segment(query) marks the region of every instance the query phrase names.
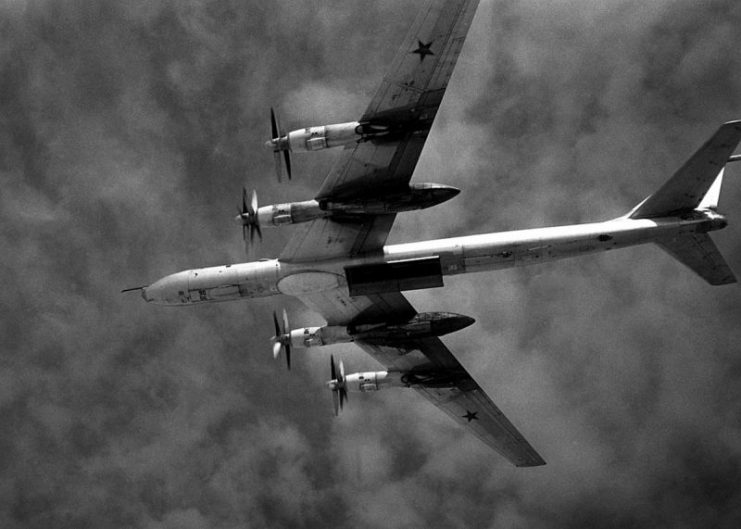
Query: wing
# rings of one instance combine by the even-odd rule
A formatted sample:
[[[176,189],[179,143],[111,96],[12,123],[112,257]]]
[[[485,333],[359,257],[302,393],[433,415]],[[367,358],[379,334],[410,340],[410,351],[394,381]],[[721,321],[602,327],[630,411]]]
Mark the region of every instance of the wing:
[[[391,67],[361,119],[361,123],[369,127],[384,126],[390,131],[387,135],[345,147],[341,156],[323,183],[316,198],[320,200],[338,200],[381,196],[407,186],[423,148],[477,7],[479,0],[431,0],[421,11],[396,55]],[[283,261],[299,262],[368,253],[382,248],[395,218],[393,214],[335,220],[319,219],[299,226],[280,256]]]
[[[390,371],[400,371],[406,383],[512,463],[518,467],[542,465],[546,463],[463,367],[439,338],[423,338],[396,345],[382,345],[360,341],[354,342]],[[322,314],[331,325],[344,325],[393,321],[407,321],[417,313],[402,293],[395,293],[350,297],[345,287],[328,291],[303,295],[299,297],[310,309]]]
[[[324,182],[316,198],[321,201],[373,197],[396,191],[408,185],[443,96],[478,4],[478,0],[431,0],[420,13],[395,58],[391,68],[361,119],[361,125],[372,127],[382,126],[390,131],[387,135],[347,147]],[[409,385],[517,466],[533,466],[545,464],[543,460],[477,384],[438,338],[424,338],[394,346],[355,342],[389,370],[402,371]],[[297,262],[353,256],[381,250],[395,218],[394,214],[342,219],[320,219],[299,226],[280,257],[280,261]],[[337,288],[298,296],[309,308],[323,315],[329,325],[408,321],[417,313],[403,295],[396,293],[350,297],[346,285]]]

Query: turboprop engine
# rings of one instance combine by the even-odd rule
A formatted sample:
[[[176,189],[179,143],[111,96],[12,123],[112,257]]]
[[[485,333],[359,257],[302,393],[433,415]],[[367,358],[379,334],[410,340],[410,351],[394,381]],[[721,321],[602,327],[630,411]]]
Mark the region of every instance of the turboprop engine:
[[[330,358],[331,378],[327,383],[327,387],[333,392],[334,413],[338,416],[339,410],[343,408],[344,402],[348,400],[347,391],[361,392],[376,391],[390,387],[410,387],[403,380],[400,372],[381,371],[369,372],[359,372],[346,375],[342,361],[339,362],[339,371],[335,364],[332,354]]]
[[[290,368],[290,355],[293,347],[306,348],[351,342],[359,340],[374,344],[403,344],[412,340],[436,336],[440,336],[460,330],[474,323],[474,319],[463,315],[446,312],[435,312],[419,313],[405,323],[384,323],[343,326],[326,326],[291,329],[284,309],[283,314],[283,329],[279,326],[277,315],[273,313],[274,324],[276,333],[272,340],[274,357],[278,357],[281,352],[285,352],[289,370]]]
[[[403,212],[431,207],[448,200],[459,194],[460,190],[451,186],[428,183],[410,184],[407,188],[360,199],[346,198],[325,198],[296,202],[259,206],[256,191],[252,193],[251,200],[247,201],[247,191],[243,187],[241,208],[238,206],[238,214],[234,220],[243,227],[243,239],[247,239],[247,229],[252,243],[256,233],[262,239],[262,228],[307,222],[319,218],[333,216],[346,218],[367,215],[377,215]]]
[[[351,143],[361,142],[388,133],[388,128],[381,126],[375,126],[354,121],[343,123],[309,127],[288,132],[286,135],[273,138],[267,141],[265,145],[269,149],[287,150],[293,152],[308,152],[341,146]]]
[[[284,133],[280,126],[274,111],[271,107],[271,127],[272,137],[264,145],[274,152],[277,176],[280,182],[282,173],[280,152],[284,158],[289,179],[291,178],[291,166],[289,152],[307,152],[342,146],[347,144],[367,141],[388,134],[390,130],[389,126],[357,121],[303,128]]]

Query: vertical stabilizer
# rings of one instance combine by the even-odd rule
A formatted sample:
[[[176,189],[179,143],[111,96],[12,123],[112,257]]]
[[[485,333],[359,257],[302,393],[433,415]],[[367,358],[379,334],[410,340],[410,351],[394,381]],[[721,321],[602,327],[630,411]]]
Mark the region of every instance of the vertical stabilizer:
[[[706,194],[700,202],[698,206],[699,209],[708,209],[717,210],[724,173],[724,168],[722,168],[718,174],[718,175]]]
[[[707,195],[709,201],[720,190],[719,175],[741,139],[741,120],[724,123],[717,131],[661,188],[632,211],[628,216],[633,219],[671,216],[697,208]],[[716,191],[710,188],[717,184]]]

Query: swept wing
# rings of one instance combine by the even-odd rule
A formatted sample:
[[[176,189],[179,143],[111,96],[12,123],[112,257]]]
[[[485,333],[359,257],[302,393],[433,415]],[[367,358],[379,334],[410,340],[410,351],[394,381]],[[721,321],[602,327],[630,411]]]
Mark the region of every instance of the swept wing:
[[[350,200],[390,193],[407,187],[438,109],[478,4],[478,0],[432,0],[420,13],[395,58],[391,68],[363,116],[360,123],[387,126],[391,132],[387,137],[346,147],[322,186],[316,200]],[[466,371],[439,338],[423,338],[389,346],[357,341],[358,345],[389,370],[402,372],[410,386],[517,466],[533,466],[545,464],[543,460]],[[395,218],[394,213],[343,219],[323,218],[299,226],[280,257],[283,262],[304,262],[335,257],[345,257],[381,251]],[[355,325],[372,323],[409,321],[417,312],[401,293],[350,296],[346,285],[329,290],[302,294],[298,296],[309,308],[323,315],[329,325]]]

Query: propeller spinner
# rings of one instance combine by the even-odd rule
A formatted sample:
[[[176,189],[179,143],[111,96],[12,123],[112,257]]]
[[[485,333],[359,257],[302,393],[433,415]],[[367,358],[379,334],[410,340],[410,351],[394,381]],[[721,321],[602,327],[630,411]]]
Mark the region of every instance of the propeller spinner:
[[[283,329],[281,330],[275,310],[273,313],[273,317],[275,332],[276,334],[271,339],[273,343],[273,355],[276,360],[281,352],[285,352],[286,361],[288,370],[291,370],[291,340],[290,329],[286,310],[284,308],[283,313]]]
[[[331,370],[331,376],[332,378],[327,384],[333,395],[334,414],[339,416],[339,412],[343,407],[344,402],[348,400],[344,367],[341,359],[339,365],[339,373],[338,373],[334,362],[333,355],[330,356]]]
[[[272,139],[265,144],[273,150],[277,178],[280,183],[282,180],[282,174],[281,151],[286,167],[286,172],[290,181],[293,172],[291,172],[290,145],[287,137],[281,129],[273,108],[271,107],[270,113],[271,121],[271,129]]]

